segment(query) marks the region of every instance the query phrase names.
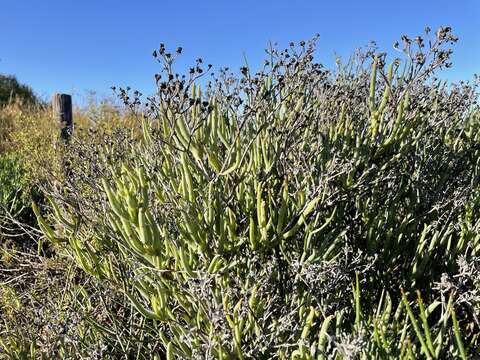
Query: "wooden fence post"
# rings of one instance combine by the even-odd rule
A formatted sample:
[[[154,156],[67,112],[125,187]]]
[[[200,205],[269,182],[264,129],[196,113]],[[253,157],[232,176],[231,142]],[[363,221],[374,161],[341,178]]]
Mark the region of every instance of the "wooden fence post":
[[[61,125],[61,137],[63,141],[68,141],[73,131],[73,122],[72,103],[72,99],[70,95],[66,94],[54,94],[52,101],[52,105],[54,116],[58,121]]]

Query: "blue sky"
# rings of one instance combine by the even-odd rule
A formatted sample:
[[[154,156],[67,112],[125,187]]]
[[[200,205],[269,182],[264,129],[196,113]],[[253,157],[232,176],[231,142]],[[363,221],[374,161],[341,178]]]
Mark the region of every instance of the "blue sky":
[[[365,45],[371,40],[375,40],[381,48],[393,53],[392,44],[403,34],[418,35],[427,24],[434,30],[441,25],[451,25],[461,41],[455,46],[454,67],[445,75],[454,80],[471,78],[474,73],[480,73],[480,0],[447,0],[425,1],[421,0],[383,1],[243,0],[232,1],[222,0],[187,1],[121,0],[2,0],[0,6],[0,73],[15,74],[21,81],[30,85],[41,96],[47,98],[54,92],[73,93],[78,102],[89,90],[94,91],[101,97],[111,95],[110,86],[130,86],[146,93],[153,92],[153,75],[159,70],[150,53],[163,41],[168,48],[183,47],[184,53],[177,65],[177,70],[183,72],[199,56],[216,67],[227,66],[235,69],[243,65],[243,53],[247,56],[250,66],[257,69],[263,59],[264,49],[270,41],[286,46],[288,42],[311,38],[316,33],[320,33],[318,57],[325,65],[332,66],[336,53],[346,57],[357,47]]]

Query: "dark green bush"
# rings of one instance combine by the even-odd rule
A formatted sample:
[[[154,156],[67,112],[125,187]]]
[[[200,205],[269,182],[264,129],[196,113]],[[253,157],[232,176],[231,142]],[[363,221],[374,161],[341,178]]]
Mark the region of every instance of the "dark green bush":
[[[0,74],[0,107],[7,104],[11,102],[19,101],[26,104],[34,104],[38,103],[38,100],[34,93],[32,89],[26,85],[19,83],[15,76],[9,75],[4,75]]]
[[[0,154],[0,250],[6,254],[12,251],[36,252],[42,249],[46,250],[49,246],[43,246],[39,239],[39,233],[36,223],[36,218],[31,206],[31,202],[43,203],[43,197],[40,191],[31,181],[28,175],[28,171],[25,166],[24,161],[20,156],[9,153],[10,154]]]
[[[0,227],[0,235],[5,235],[13,230],[13,225],[6,220],[10,218],[20,221],[26,220],[30,208],[29,185],[25,176],[25,170],[17,156],[4,154],[0,156]],[[33,219],[29,218],[31,224]],[[10,230],[8,225],[12,225]]]
[[[480,115],[475,82],[449,86],[433,77],[437,69],[450,66],[448,45],[457,41],[449,28],[440,28],[429,40],[402,38],[407,63],[396,60],[387,67],[386,56],[372,48],[331,72],[314,61],[315,40],[280,51],[272,49],[263,69],[255,74],[245,67],[237,79],[225,69],[201,91],[197,81],[205,72],[199,59],[187,78],[171,73],[173,57],[163,46],[154,54],[166,64],[164,74],[157,75],[158,93],[143,109],[138,94],[119,89],[121,98],[143,118],[143,139],[139,141],[125,134],[114,134],[102,145],[78,141],[71,152],[72,174],[61,190],[51,190],[52,217],[44,219],[35,207],[41,231],[91,275],[114,286],[145,319],[144,333],[161,339],[162,348],[145,341],[148,356],[165,353],[167,358],[286,359],[360,358],[365,359],[465,358],[478,355],[480,344],[480,279],[479,178],[480,138]]]

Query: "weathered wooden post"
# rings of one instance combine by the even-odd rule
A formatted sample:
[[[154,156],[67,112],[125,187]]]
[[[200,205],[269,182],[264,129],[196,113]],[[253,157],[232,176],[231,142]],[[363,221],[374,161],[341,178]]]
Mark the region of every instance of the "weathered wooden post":
[[[58,124],[60,124],[61,128],[60,136],[61,140],[65,145],[69,143],[69,140],[73,132],[73,123],[72,100],[71,96],[67,94],[59,94],[57,93],[53,95],[52,104],[53,113],[54,117]],[[69,179],[72,174],[71,168],[69,160],[65,158],[63,151],[61,151],[61,160],[63,168],[65,179]]]
[[[52,101],[52,105],[54,116],[58,121],[61,125],[61,139],[67,142],[72,134],[73,130],[73,120],[72,103],[72,99],[70,95],[66,94],[60,94],[56,93],[58,94],[54,94]]]

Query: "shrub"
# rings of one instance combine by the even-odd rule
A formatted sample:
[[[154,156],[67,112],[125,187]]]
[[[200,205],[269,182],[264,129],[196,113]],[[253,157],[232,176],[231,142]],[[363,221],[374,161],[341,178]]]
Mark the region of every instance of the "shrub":
[[[32,211],[30,205],[31,201],[29,184],[26,178],[24,169],[21,162],[18,157],[11,155],[0,155],[0,240],[13,236],[18,232],[18,226],[16,225],[26,223],[31,224],[35,223]],[[17,224],[12,223],[12,220],[16,220]]]
[[[19,101],[26,104],[35,104],[39,102],[37,98],[30,87],[19,83],[15,76],[9,75],[4,75],[0,74],[0,107],[12,102]]]
[[[0,112],[0,153],[4,153],[8,147],[9,134],[11,133],[12,125],[11,119]]]
[[[72,359],[84,358],[93,359],[120,358],[129,352],[132,356],[139,351],[133,340],[138,330],[130,327],[139,323],[139,316],[118,309],[116,303],[124,300],[112,294],[111,290],[96,283],[95,279],[87,279],[78,272],[74,264],[70,261],[37,257],[32,254],[25,256],[14,252],[14,260],[2,267],[5,271],[0,272],[0,312],[2,321],[0,321],[0,359],[49,359],[53,358]],[[126,338],[112,337],[110,332],[103,334],[97,329],[107,329],[112,328],[130,335]],[[15,270],[19,268],[23,271]]]
[[[64,160],[64,144],[59,139],[60,130],[50,108],[14,101],[0,108],[0,318],[0,358],[102,358],[134,357],[141,351],[149,352],[143,345],[144,340],[154,345],[158,340],[142,331],[144,322],[143,316],[122,305],[126,300],[122,294],[114,293],[108,284],[100,284],[94,279],[86,279],[70,261],[60,259],[53,246],[41,241],[30,204],[32,199],[42,207],[44,203],[39,190],[45,187],[46,183],[58,184],[68,173],[68,162]],[[99,144],[103,133],[110,133],[121,127],[134,128],[135,118],[118,110],[110,103],[92,104],[86,109],[75,109],[75,138],[87,140],[92,144]],[[102,331],[113,327],[117,333],[128,334],[123,337],[113,336],[111,331]]]
[[[123,106],[119,106],[113,99],[106,99],[100,100],[96,98],[94,93],[92,93],[88,100],[87,106],[76,109],[75,113],[74,113],[76,132],[77,137],[82,137],[84,132],[91,132],[87,135],[91,138],[93,129],[97,133],[111,133],[118,129],[134,129],[140,126],[137,117],[129,111],[124,111]]]
[[[47,221],[35,207],[40,227],[47,237],[74,258],[84,271],[114,286],[148,322],[145,331],[160,337],[164,349],[152,348],[168,358],[279,358],[306,359],[334,357],[345,358],[445,358],[474,356],[480,344],[476,309],[459,299],[467,292],[472,300],[480,290],[478,282],[465,280],[467,290],[448,283],[465,263],[468,268],[476,266],[480,252],[480,234],[475,215],[480,206],[478,165],[480,120],[475,83],[449,87],[432,77],[436,69],[450,65],[447,44],[456,41],[449,28],[438,29],[425,50],[423,39],[403,37],[404,51],[411,60],[403,69],[399,60],[386,67],[386,55],[370,49],[333,73],[313,61],[315,40],[280,51],[273,49],[264,69],[254,74],[245,67],[239,80],[224,70],[202,91],[196,84],[204,72],[200,58],[186,79],[170,72],[174,56],[161,47],[154,55],[165,61],[165,74],[156,76],[159,87],[157,98],[151,98],[143,118],[143,138],[139,141],[115,133],[104,145],[78,142],[71,156],[72,174],[61,190],[50,192],[53,215]],[[133,110],[143,110],[138,96],[120,88],[120,95]]]
[[[3,185],[0,189],[0,204],[4,207],[8,206],[13,214],[20,214],[28,202],[25,201],[25,194],[21,192],[27,186],[24,177],[24,171],[18,159],[12,155],[3,155],[0,159],[0,181]]]
[[[47,178],[52,178],[54,175],[58,177],[61,173],[60,163],[62,148],[58,138],[60,131],[60,125],[56,122],[50,109],[44,108],[30,108],[17,105],[8,107],[4,112],[9,112],[10,120],[13,125],[9,138],[10,143],[9,147],[9,151],[21,158],[26,168],[28,179],[34,184],[38,184],[42,182]]]

